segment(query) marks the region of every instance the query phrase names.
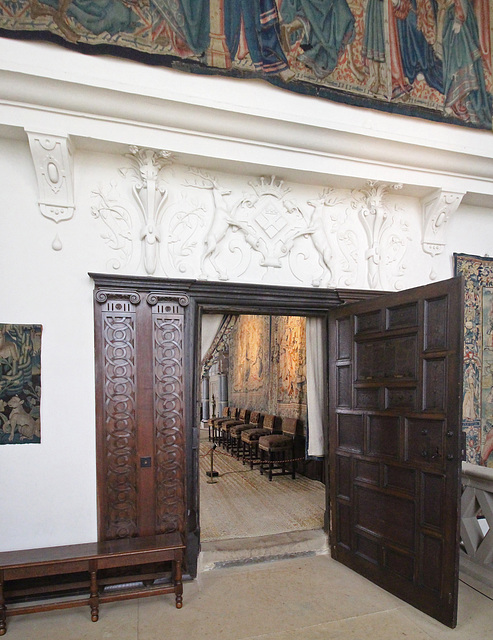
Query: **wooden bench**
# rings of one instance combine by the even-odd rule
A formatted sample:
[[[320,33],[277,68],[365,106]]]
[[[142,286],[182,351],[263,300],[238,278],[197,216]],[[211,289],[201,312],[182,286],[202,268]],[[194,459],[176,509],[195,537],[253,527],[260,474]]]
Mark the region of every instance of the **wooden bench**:
[[[27,550],[0,553],[0,636],[6,633],[6,617],[23,614],[86,605],[90,605],[92,622],[97,622],[99,615],[99,603],[124,599],[175,593],[176,608],[182,608],[182,567],[185,547],[178,532],[154,536]],[[60,576],[85,572],[89,574],[89,594],[82,598],[17,606],[7,610],[4,591],[5,582],[47,576]],[[172,584],[143,586],[137,583],[131,587],[109,593],[99,593],[98,571],[106,569],[118,569],[151,563],[168,562],[172,562]]]

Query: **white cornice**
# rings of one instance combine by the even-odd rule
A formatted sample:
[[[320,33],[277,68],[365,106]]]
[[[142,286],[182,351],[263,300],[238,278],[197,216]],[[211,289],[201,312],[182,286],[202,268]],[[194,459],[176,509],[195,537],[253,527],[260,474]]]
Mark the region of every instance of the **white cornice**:
[[[327,183],[372,179],[404,183],[412,194],[420,197],[434,189],[461,191],[467,194],[463,202],[478,200],[490,207],[493,200],[493,144],[489,154],[485,154],[485,142],[491,142],[491,133],[465,130],[459,127],[429,123],[424,124],[407,117],[407,123],[416,121],[420,135],[411,141],[409,134],[398,137],[393,130],[386,139],[381,129],[382,115],[365,109],[346,108],[374,123],[365,129],[361,123],[350,132],[342,122],[323,121],[317,108],[315,117],[295,117],[292,112],[293,104],[314,105],[313,98],[300,102],[305,96],[295,96],[288,107],[277,115],[270,110],[255,109],[248,113],[225,101],[190,98],[171,91],[146,91],[142,88],[108,82],[108,87],[102,86],[98,76],[92,85],[85,75],[55,77],[11,69],[0,70],[0,128],[50,131],[57,135],[70,135],[78,146],[110,151],[112,145],[137,145],[167,149],[183,157],[235,171],[273,169],[287,176]],[[438,127],[439,136],[424,143],[422,136],[428,125]],[[444,128],[456,137],[455,149],[449,140],[447,149],[443,136]],[[186,74],[166,70],[164,77],[183,78]],[[277,90],[269,86],[268,93]],[[394,124],[393,116],[386,116]]]

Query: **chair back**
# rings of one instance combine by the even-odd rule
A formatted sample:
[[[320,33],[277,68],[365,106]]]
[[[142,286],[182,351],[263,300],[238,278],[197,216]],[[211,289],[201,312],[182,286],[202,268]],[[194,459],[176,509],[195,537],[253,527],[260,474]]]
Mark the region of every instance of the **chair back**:
[[[227,406],[223,408],[222,415],[224,417],[229,417],[230,413],[230,407]]]
[[[250,410],[245,409],[241,409],[239,413],[238,419],[243,421],[244,422],[248,422],[249,420],[250,414]]]
[[[271,431],[272,432],[280,431],[280,418],[271,414],[268,414],[264,416],[262,427]]]
[[[262,416],[260,412],[258,411],[252,411],[250,414],[249,423],[251,424],[260,425],[260,424],[262,420]]]
[[[292,436],[294,438],[297,434],[299,420],[295,418],[284,417],[282,420],[282,430],[283,434]]]

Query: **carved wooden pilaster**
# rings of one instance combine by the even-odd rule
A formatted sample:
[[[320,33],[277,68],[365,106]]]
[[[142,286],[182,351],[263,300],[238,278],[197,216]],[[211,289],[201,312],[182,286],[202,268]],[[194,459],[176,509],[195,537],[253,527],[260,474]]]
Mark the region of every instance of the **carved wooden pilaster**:
[[[100,307],[96,325],[100,334],[96,336],[97,356],[98,393],[100,420],[98,434],[98,454],[99,464],[98,473],[100,492],[100,530],[104,539],[109,539],[135,536],[138,531],[138,487],[136,451],[137,447],[137,416],[136,315],[136,308],[141,299],[139,293],[133,292],[98,290],[95,295],[96,304]]]
[[[152,310],[153,373],[154,393],[155,463],[155,520],[157,533],[164,533],[176,531],[185,532],[185,436],[183,382],[184,332],[184,309],[189,303],[188,297],[183,295],[175,297],[150,293],[146,299]]]

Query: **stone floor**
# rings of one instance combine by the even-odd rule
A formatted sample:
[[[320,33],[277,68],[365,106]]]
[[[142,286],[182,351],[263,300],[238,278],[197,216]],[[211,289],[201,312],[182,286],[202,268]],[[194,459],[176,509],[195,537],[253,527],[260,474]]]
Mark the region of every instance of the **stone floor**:
[[[493,602],[464,584],[460,583],[459,617],[457,629],[451,630],[385,592],[324,554],[251,564],[202,572],[197,580],[184,584],[184,607],[180,610],[175,609],[173,596],[155,597],[101,605],[99,622],[91,623],[88,607],[84,607],[8,618],[7,637],[11,640],[226,640],[255,639],[272,640],[394,640],[405,638],[412,640],[447,640],[451,638],[463,640],[482,640],[493,637]]]

